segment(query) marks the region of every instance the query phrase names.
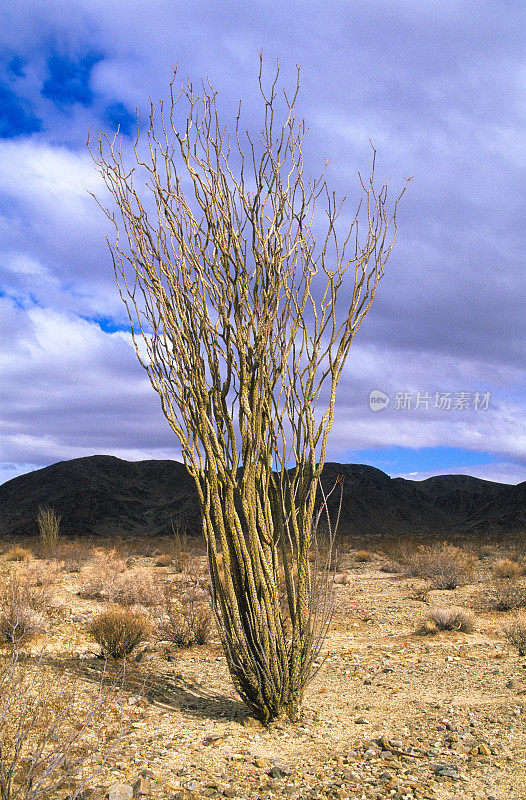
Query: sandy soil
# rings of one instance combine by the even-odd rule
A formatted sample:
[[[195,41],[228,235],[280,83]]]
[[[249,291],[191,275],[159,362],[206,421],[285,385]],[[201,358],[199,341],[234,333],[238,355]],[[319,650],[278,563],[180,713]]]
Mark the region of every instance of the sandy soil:
[[[127,666],[127,687],[120,700],[128,728],[86,798],[125,798],[127,790],[119,785],[134,786],[135,795],[162,798],[236,797],[241,798],[408,798],[476,798],[482,800],[524,800],[526,796],[526,659],[520,659],[503,637],[502,625],[510,615],[486,611],[477,613],[475,633],[441,632],[434,636],[417,636],[414,629],[432,606],[471,608],[487,582],[482,561],[476,583],[452,591],[430,590],[426,601],[419,598],[420,581],[380,570],[382,558],[361,565],[349,556],[344,566],[347,584],[336,584],[335,617],[323,651],[326,659],[306,693],[302,720],[296,724],[275,724],[266,729],[250,716],[234,693],[218,643],[181,650],[150,641]],[[78,596],[80,574],[63,571],[55,575],[53,593],[60,610],[48,623],[48,635],[31,646],[35,653],[44,643],[47,657],[61,661],[84,680],[96,681],[104,665],[86,631],[87,621],[106,604]],[[142,556],[133,560],[130,570],[149,570],[164,581],[174,579],[173,567],[155,567],[153,558]]]

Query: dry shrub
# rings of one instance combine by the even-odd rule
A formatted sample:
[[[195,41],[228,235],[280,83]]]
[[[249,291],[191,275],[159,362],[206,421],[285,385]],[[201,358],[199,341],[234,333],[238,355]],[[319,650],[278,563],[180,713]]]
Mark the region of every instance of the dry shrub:
[[[5,555],[6,560],[12,562],[24,562],[28,561],[32,558],[32,554],[30,550],[26,548],[19,546],[14,546],[7,551]]]
[[[37,516],[37,522],[39,530],[39,535],[41,544],[45,553],[50,554],[54,551],[57,545],[59,536],[59,529],[61,517],[50,507],[45,506],[39,508]]]
[[[526,612],[520,611],[517,615],[503,630],[503,632],[508,642],[513,646],[517,648],[519,656],[526,656]]]
[[[88,630],[90,634],[100,646],[104,656],[110,656],[115,659],[123,658],[131,653],[139,644],[147,639],[151,631],[150,621],[144,613],[129,608],[123,609],[115,606],[102,612],[92,618]]]
[[[454,589],[469,582],[473,578],[474,572],[475,560],[473,556],[465,552],[462,548],[444,542],[430,546],[420,546],[413,552],[408,555],[406,563],[408,573],[413,576],[430,580],[434,589]]]
[[[156,557],[154,562],[156,567],[170,567],[173,563],[173,557],[166,553],[163,553]]]
[[[354,560],[359,563],[367,563],[372,561],[374,557],[369,551],[363,549],[357,551],[354,555]]]
[[[98,548],[94,551],[91,563],[83,569],[79,592],[81,596],[91,599],[105,599],[113,602],[119,587],[119,577],[126,569],[126,565],[123,559],[119,557],[114,549],[106,550]]]
[[[51,605],[51,598],[45,586],[33,587],[27,577],[11,576],[5,584],[0,588],[0,641],[14,645],[22,644],[31,640],[44,629],[43,614],[49,612]]]
[[[440,608],[434,609],[427,615],[427,619],[434,623],[438,630],[449,631],[459,631],[467,633],[472,633],[475,629],[475,617],[471,612],[458,608]]]
[[[483,544],[478,546],[477,551],[479,558],[483,559],[484,558],[492,558],[495,554],[495,546],[490,544]]]
[[[209,642],[212,630],[212,617],[207,596],[202,588],[192,587],[178,597],[174,585],[164,593],[164,607],[159,623],[160,636],[162,641],[168,641],[180,647],[187,647],[195,644],[202,645]]]
[[[379,571],[386,573],[392,573],[394,574],[399,573],[404,570],[399,563],[395,561],[384,561],[379,567]]]
[[[149,607],[162,604],[163,600],[163,588],[158,579],[151,574],[148,570],[142,570],[137,572],[120,574],[117,578],[114,588],[113,601],[122,605],[129,606],[138,605]]]
[[[487,606],[492,609],[498,611],[508,611],[526,607],[526,587],[514,578],[495,580],[493,587],[485,593],[485,598]]]
[[[353,578],[347,573],[337,573],[334,577],[334,583],[340,585],[349,585],[353,583]]]
[[[108,736],[110,719],[118,720],[120,716],[115,703],[116,697],[114,685],[106,687],[103,679],[97,688],[85,691],[65,673],[60,674],[46,665],[41,655],[37,660],[23,657],[15,648],[7,658],[0,659],[0,797],[4,800],[44,800],[53,797],[80,798],[87,785],[100,771],[115,744],[119,742],[123,724],[118,723],[110,741]]]
[[[517,578],[523,573],[520,565],[515,561],[507,558],[505,559],[500,559],[493,567],[492,573],[495,579],[500,579]]]
[[[61,569],[70,573],[79,573],[89,562],[93,556],[93,549],[90,544],[79,540],[63,542],[59,545],[57,552],[57,557],[61,564]]]

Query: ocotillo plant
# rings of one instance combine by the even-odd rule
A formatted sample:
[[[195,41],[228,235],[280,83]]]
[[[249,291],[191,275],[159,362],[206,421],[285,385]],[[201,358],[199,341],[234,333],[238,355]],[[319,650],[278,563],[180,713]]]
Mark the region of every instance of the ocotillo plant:
[[[185,463],[196,482],[208,551],[215,610],[230,672],[240,696],[263,722],[282,716],[295,719],[326,628],[327,610],[308,556],[313,545],[316,495],[334,414],[336,390],[353,337],[371,305],[396,235],[396,199],[392,215],[387,212],[387,184],[377,191],[374,185],[374,156],[371,178],[361,182],[363,201],[342,239],[338,234],[341,206],[323,178],[305,179],[302,147],[306,124],[294,114],[300,77],[291,96],[277,94],[279,67],[269,90],[265,90],[260,64],[259,83],[264,109],[261,138],[243,134],[238,111],[232,143],[221,125],[216,92],[205,83],[199,96],[190,81],[178,88],[173,76],[169,114],[152,103],[146,137],[137,132],[132,170],[126,162],[121,143],[104,135],[89,144],[92,155],[117,207],[104,210],[116,229],[116,243],[110,247],[121,296],[127,307],[137,355],[160,399],[162,410],[180,442]],[[325,208],[325,229],[320,239],[315,211],[322,200]],[[363,212],[366,234],[360,244],[357,226]],[[286,603],[280,601],[280,581],[285,587]]]

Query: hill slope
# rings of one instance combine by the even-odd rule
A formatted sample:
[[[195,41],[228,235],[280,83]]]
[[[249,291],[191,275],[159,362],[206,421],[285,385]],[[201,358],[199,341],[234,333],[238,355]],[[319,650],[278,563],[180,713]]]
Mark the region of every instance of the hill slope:
[[[99,455],[62,462],[15,478],[0,486],[0,535],[33,535],[37,533],[36,516],[39,506],[49,505],[62,516],[61,531],[74,536],[108,534],[135,535],[157,535],[170,533],[173,524],[182,524],[191,531],[199,531],[199,511],[194,484],[183,464],[170,460],[129,462],[112,456]],[[364,465],[326,463],[321,484],[329,490],[339,474],[345,478],[340,529],[341,533],[365,536],[395,534],[407,536],[494,533],[517,533],[526,529],[526,483],[511,486],[460,475],[439,476],[420,482],[397,478],[392,479],[380,470]],[[335,492],[329,503],[333,513],[339,502],[339,494]]]

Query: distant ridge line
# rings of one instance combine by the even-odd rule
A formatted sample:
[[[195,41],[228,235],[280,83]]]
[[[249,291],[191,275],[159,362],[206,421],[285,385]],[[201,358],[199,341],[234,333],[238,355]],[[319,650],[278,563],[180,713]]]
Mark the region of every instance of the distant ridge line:
[[[37,535],[36,515],[40,505],[49,505],[62,516],[61,530],[64,535],[79,536],[115,535],[130,536],[154,536],[171,534],[173,524],[183,525],[190,532],[198,532],[200,515],[194,483],[183,464],[174,460],[128,461],[107,455],[95,455],[60,462],[11,479],[0,486],[0,536]],[[344,486],[340,531],[342,535],[361,536],[435,536],[526,535],[526,482],[510,485],[464,475],[441,475],[419,481],[390,477],[379,469],[366,465],[326,462],[322,477],[324,487],[332,486],[337,475],[344,475]]]

